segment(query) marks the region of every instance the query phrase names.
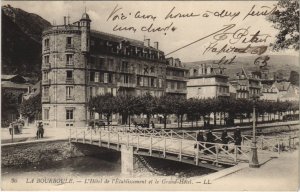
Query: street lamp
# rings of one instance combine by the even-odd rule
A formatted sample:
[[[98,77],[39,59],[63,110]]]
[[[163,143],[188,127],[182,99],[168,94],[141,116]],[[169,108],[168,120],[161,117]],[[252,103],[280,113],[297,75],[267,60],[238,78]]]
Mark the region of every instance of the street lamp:
[[[252,97],[253,101],[253,112],[252,116],[253,122],[253,129],[252,133],[253,133],[252,137],[251,154],[251,159],[249,163],[249,167],[254,168],[258,168],[259,166],[257,151],[256,138],[256,127],[255,129],[256,121],[256,110],[255,106],[257,99],[258,101],[259,96],[255,95]]]
[[[96,108],[94,106],[93,109],[94,115],[93,113],[94,118],[93,125],[93,129],[95,129],[95,112]]]

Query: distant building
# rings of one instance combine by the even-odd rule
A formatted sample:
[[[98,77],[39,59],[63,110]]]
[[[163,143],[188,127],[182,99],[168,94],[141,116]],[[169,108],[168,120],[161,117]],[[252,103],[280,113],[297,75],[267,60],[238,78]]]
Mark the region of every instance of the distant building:
[[[281,82],[276,82],[272,85],[277,88],[279,92],[278,95],[279,95],[278,97],[280,101],[299,101],[299,87],[296,86],[291,84],[290,82],[285,81]]]
[[[177,95],[182,96],[186,98],[187,94],[187,83],[188,79],[187,76],[188,70],[186,69],[178,58],[175,59],[171,57],[172,58],[167,58],[166,75],[166,94],[173,95]]]
[[[1,121],[12,121],[16,120],[19,116],[18,108],[22,101],[23,95],[25,93],[28,91],[28,87],[32,85],[23,77],[19,75],[1,75],[1,89],[2,105],[1,109],[2,109],[1,117]]]
[[[275,84],[270,85],[266,84],[262,84],[262,94],[260,98],[260,99],[264,100],[273,101],[277,101],[279,98],[279,91],[277,87],[276,88]]]
[[[213,64],[202,64],[199,66],[190,68],[189,71],[189,80],[187,84],[187,98],[209,98],[226,97],[230,97],[229,90],[228,77],[224,73],[225,68],[223,68],[217,65]]]
[[[247,74],[243,67],[241,73],[237,73],[236,76],[230,79],[230,84],[234,87],[235,91],[236,98],[239,99],[239,98],[246,99],[250,99],[254,96],[260,96],[261,94],[261,82],[259,76],[258,76],[254,73],[249,73]]]
[[[42,95],[43,121],[51,127],[63,127],[84,126],[92,119],[98,116],[88,109],[87,105],[91,97],[107,93],[110,93],[115,96],[119,94],[138,95],[149,93],[154,96],[160,97],[166,93],[167,81],[171,83],[171,79],[166,80],[166,75],[167,63],[164,53],[159,48],[158,42],[154,42],[153,46],[151,46],[150,38],[143,41],[135,40],[98,31],[91,30],[91,20],[88,14],[84,13],[80,21],[70,24],[66,22],[66,16],[64,25],[53,26],[43,32],[43,60],[42,69],[43,73],[42,84]],[[184,77],[174,78],[174,90],[168,90],[168,93],[184,94]],[[172,77],[177,75],[175,71],[183,71],[177,67],[173,67],[171,63],[168,68],[169,73]],[[112,120],[118,117],[114,115]]]

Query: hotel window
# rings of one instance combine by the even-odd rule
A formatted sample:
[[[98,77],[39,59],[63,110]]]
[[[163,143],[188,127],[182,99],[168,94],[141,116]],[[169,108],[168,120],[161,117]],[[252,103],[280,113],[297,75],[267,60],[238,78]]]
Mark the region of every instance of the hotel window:
[[[95,80],[95,72],[90,72],[90,82],[94,82]]]
[[[44,118],[42,119],[46,120],[49,120],[49,109],[47,108],[48,109],[44,109]]]
[[[104,83],[108,83],[108,73],[104,73]]]
[[[44,64],[49,64],[49,57],[50,59],[49,55],[45,55],[47,56],[44,56]]]
[[[99,58],[99,69],[103,69],[105,63],[104,60],[105,62],[104,58]]]
[[[72,54],[68,54],[67,53],[66,58],[67,65],[73,65],[73,55]]]
[[[95,72],[95,76],[94,80],[95,82],[99,82],[99,72]]]
[[[138,76],[137,79],[137,84],[138,86],[142,85],[141,77]]]
[[[66,99],[68,100],[73,99],[73,91],[74,87],[72,86],[66,86]]]
[[[72,46],[72,37],[67,37],[67,43],[66,44],[67,48],[71,48]]]
[[[46,71],[44,71],[43,74],[43,80],[48,80],[48,74],[50,74]]]
[[[107,59],[107,63],[110,69],[111,68],[112,68],[114,64],[114,59]],[[103,62],[104,64],[104,60],[103,58]]]
[[[153,78],[151,78],[151,87],[155,87],[155,79]]]
[[[69,80],[73,79],[73,71],[69,70],[66,71],[66,75],[67,77],[66,76],[67,80]]]
[[[158,79],[159,84],[159,88],[162,88],[162,79]]]
[[[74,109],[66,109],[66,120],[73,120],[73,117]]]
[[[46,50],[50,48],[49,39],[50,38],[48,38],[44,40],[44,50]]]
[[[44,97],[48,97],[49,95],[49,87],[43,87],[43,95]]]

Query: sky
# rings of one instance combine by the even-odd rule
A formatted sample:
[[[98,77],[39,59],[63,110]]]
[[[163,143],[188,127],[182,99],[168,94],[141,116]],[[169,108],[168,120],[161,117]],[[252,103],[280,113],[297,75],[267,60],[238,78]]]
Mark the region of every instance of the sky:
[[[234,24],[236,25],[232,30],[232,32],[242,28],[249,28],[247,37],[250,37],[258,31],[262,34],[268,34],[269,36],[265,42],[255,45],[268,45],[275,40],[275,35],[279,32],[273,27],[271,22],[267,21],[265,16],[249,16],[243,19],[254,5],[254,11],[258,11],[271,10],[276,5],[276,1],[217,1],[213,2],[203,1],[148,1],[81,1],[2,1],[2,5],[9,4],[14,7],[23,9],[28,12],[37,14],[52,23],[59,24],[63,24],[63,17],[69,15],[71,23],[79,20],[86,9],[92,21],[91,26],[92,29],[139,40],[146,38],[150,38],[151,44],[157,40],[159,43],[159,48],[167,54],[179,48],[222,29],[226,25]],[[203,55],[204,50],[215,40],[211,36],[167,56],[177,57],[186,62],[220,58],[227,55],[228,57],[232,54],[221,54],[217,55],[208,51]],[[141,28],[146,29],[152,24],[154,28],[160,27],[164,28],[170,25],[172,26],[166,31],[148,32],[142,31]],[[198,16],[180,18],[165,18],[172,9],[173,17],[177,14],[200,15]],[[224,10],[231,14],[240,12],[238,16],[234,17],[223,17],[217,16]],[[294,54],[293,50],[277,53],[271,52],[269,48],[265,54]],[[115,26],[130,28],[130,30],[114,31]],[[135,18],[136,13],[140,15],[152,15],[145,19]],[[229,37],[227,39],[218,43],[219,48],[228,43]],[[240,47],[245,47],[245,44],[237,43],[233,46]],[[204,17],[205,13],[210,16]],[[121,18],[122,14],[126,17]],[[131,29],[136,28],[135,32]],[[115,14],[111,13],[115,10]],[[263,7],[268,6],[269,8]]]

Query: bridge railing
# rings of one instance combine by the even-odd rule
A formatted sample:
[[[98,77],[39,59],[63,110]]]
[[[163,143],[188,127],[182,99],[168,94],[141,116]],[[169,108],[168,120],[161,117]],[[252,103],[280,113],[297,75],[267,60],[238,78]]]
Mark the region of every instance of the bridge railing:
[[[104,142],[106,147],[110,148],[113,143],[119,151],[120,145],[133,146],[138,150],[141,149],[148,150],[150,157],[153,151],[158,151],[162,152],[162,156],[166,158],[166,154],[173,154],[177,155],[179,161],[182,161],[183,157],[193,157],[197,166],[200,160],[204,160],[211,161],[217,164],[220,162],[234,163],[241,162],[249,162],[249,155],[250,147],[244,146],[238,146],[231,144],[227,144],[204,142],[196,141],[193,135],[186,133],[184,137],[181,135],[173,131],[169,131],[159,132],[151,130],[127,131],[111,128],[113,129],[101,129],[97,130],[87,129],[70,129],[70,134],[69,141],[87,143],[102,146]],[[187,139],[187,137],[190,137],[194,140]]]

